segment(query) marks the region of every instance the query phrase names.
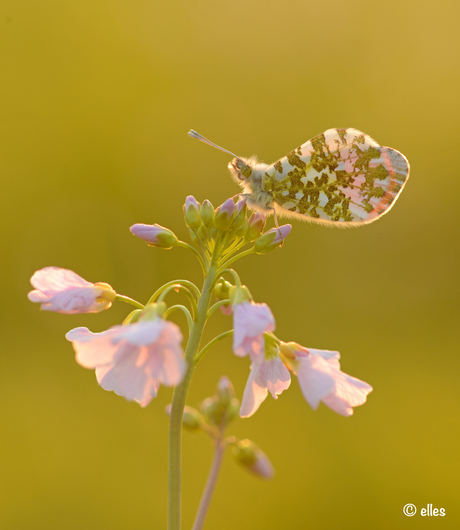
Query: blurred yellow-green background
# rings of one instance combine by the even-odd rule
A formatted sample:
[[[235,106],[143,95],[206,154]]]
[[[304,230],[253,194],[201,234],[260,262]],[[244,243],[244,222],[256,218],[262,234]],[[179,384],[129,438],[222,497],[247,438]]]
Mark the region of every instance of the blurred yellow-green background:
[[[119,292],[145,302],[156,287],[180,276],[200,282],[198,263],[184,250],[153,250],[128,232],[133,223],[160,223],[186,238],[181,209],[187,194],[217,205],[238,191],[225,169],[230,157],[187,137],[190,127],[241,156],[256,155],[271,163],[308,139],[331,127],[354,127],[403,152],[412,164],[410,181],[392,211],[376,223],[356,230],[335,230],[296,222],[284,248],[263,256],[250,256],[236,267],[257,301],[269,303],[276,317],[278,337],[313,347],[341,351],[343,370],[372,384],[375,390],[351,418],[342,418],[323,405],[314,413],[302,397],[296,380],[277,402],[269,396],[254,417],[233,423],[231,433],[254,440],[269,455],[278,475],[268,483],[247,474],[227,454],[205,529],[296,529],[365,528],[459,528],[459,236],[459,217],[460,4],[455,0],[425,4],[414,0],[381,2],[285,0],[164,1],[150,0],[4,0],[0,8],[0,144],[2,281],[0,520],[1,529],[161,529],[166,527],[167,422],[164,410],[173,392],[165,387],[145,410],[98,387],[93,372],[79,367],[64,334],[77,325],[99,332],[121,322],[131,309],[121,303],[103,314],[70,316],[41,312],[26,299],[31,273],[49,264],[72,269],[90,281],[107,281]],[[224,374],[230,377],[240,398],[248,375],[249,360],[234,357],[229,340],[205,356],[192,383],[188,403],[197,407]],[[212,457],[211,444],[204,435],[184,434],[183,528],[191,528]],[[229,328],[229,319],[216,313],[205,338]],[[428,504],[447,510],[445,517],[421,517],[420,509]],[[420,511],[409,522],[401,509],[412,502]]]

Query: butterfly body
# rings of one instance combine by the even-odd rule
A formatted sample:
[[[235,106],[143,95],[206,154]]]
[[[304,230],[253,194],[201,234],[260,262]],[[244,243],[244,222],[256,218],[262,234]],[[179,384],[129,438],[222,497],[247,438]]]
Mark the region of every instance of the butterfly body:
[[[402,153],[388,147],[383,147],[367,135],[355,129],[330,129],[303,144],[273,164],[263,164],[254,157],[248,159],[235,157],[228,167],[233,177],[243,188],[243,195],[251,208],[269,212],[274,211],[278,216],[293,217],[312,222],[343,227],[367,224],[377,219],[391,208],[402,190],[409,175],[409,163]]]

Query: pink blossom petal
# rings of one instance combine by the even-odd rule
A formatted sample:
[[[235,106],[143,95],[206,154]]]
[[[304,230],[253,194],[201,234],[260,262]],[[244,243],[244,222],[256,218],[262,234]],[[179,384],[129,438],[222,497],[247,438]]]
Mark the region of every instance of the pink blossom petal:
[[[290,386],[291,379],[289,372],[279,357],[273,358],[267,360],[261,357],[261,359],[251,364],[251,371],[245,388],[240,413],[240,417],[249,417],[257,411],[260,405],[266,399],[269,390],[275,400],[280,394]]]
[[[40,309],[44,310],[68,314],[99,312],[110,307],[116,295],[115,291],[107,284],[93,284],[88,282],[72,271],[55,267],[47,267],[35,272],[31,279],[31,283],[36,290],[29,292],[28,297],[30,301],[42,304]]]
[[[371,386],[363,381],[360,380],[342,372],[338,372],[335,379],[335,390],[322,399],[323,403],[336,412],[344,416],[349,416],[353,414],[353,407],[361,405],[367,400],[367,394],[373,390]]]
[[[310,349],[296,352],[297,359],[299,363],[297,374],[299,382],[303,395],[312,408],[316,409],[321,401],[334,411],[345,416],[353,415],[353,407],[363,404],[366,400],[367,394],[372,391],[372,386],[341,371],[339,361],[340,354],[336,352]]]
[[[50,266],[35,272],[31,279],[31,283],[34,287],[47,295],[51,295],[55,292],[63,290],[72,287],[82,288],[87,287],[92,287],[93,284],[85,280],[73,271],[52,266]]]
[[[258,304],[251,302],[244,302],[239,304],[235,304],[233,308],[234,314],[233,350],[236,355],[243,356],[250,354],[256,355],[262,352],[264,348],[264,340],[263,333],[275,330],[275,323],[273,315],[269,307],[265,304]]]
[[[113,342],[113,338],[117,337],[117,333],[121,326],[116,327],[101,333],[93,333],[84,327],[76,328],[70,331],[66,334],[66,338],[73,343],[76,354],[76,359],[79,364],[86,368],[95,368],[98,366],[103,366],[112,362],[117,350],[117,345]]]
[[[101,333],[92,333],[86,328],[77,328],[69,332],[66,336],[73,344],[77,360],[83,367],[96,368],[96,376],[99,383],[105,390],[111,390],[129,400],[134,400],[145,406],[156,396],[160,383],[166,386],[173,386],[180,383],[184,375],[186,367],[181,346],[182,336],[179,327],[170,322],[158,318],[151,320],[142,320],[126,326],[117,326]]]
[[[316,410],[321,400],[333,390],[335,383],[331,373],[331,369],[325,359],[320,356],[314,356],[304,357],[300,358],[300,365],[297,371],[297,375],[302,392],[305,398],[312,408]]]
[[[131,348],[126,348],[122,357],[115,363],[111,365],[109,369],[105,367],[96,370],[96,375],[99,383],[105,390],[112,391],[130,401],[134,400],[138,402],[143,406],[149,403],[152,398],[156,396],[159,383],[140,368],[144,364],[143,361],[147,355],[146,347],[140,348],[131,345]]]

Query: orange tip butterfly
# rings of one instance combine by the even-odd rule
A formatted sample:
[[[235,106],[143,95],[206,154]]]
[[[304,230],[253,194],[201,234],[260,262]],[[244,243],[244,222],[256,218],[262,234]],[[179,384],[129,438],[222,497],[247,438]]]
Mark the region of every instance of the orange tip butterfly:
[[[261,210],[269,214],[271,209],[276,216],[292,217],[316,223],[342,227],[365,225],[374,221],[389,211],[401,192],[409,176],[409,162],[403,154],[394,149],[381,146],[369,136],[353,128],[337,129],[328,130],[303,144],[276,162],[270,165],[259,162],[256,157],[242,158],[215,144],[192,129],[188,135],[223,151],[234,157],[228,166],[232,176],[243,188],[242,195],[252,209]]]

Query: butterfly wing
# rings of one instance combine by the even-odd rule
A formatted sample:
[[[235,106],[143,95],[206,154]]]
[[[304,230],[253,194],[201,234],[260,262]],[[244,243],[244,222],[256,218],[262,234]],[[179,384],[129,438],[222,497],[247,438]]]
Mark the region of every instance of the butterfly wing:
[[[388,147],[382,147],[367,135],[355,129],[330,129],[305,143],[271,166],[264,175],[264,188],[272,194],[278,214],[297,217],[325,224],[333,223],[337,226],[356,225],[370,223],[388,211],[402,190],[409,175],[409,162],[400,152]]]

